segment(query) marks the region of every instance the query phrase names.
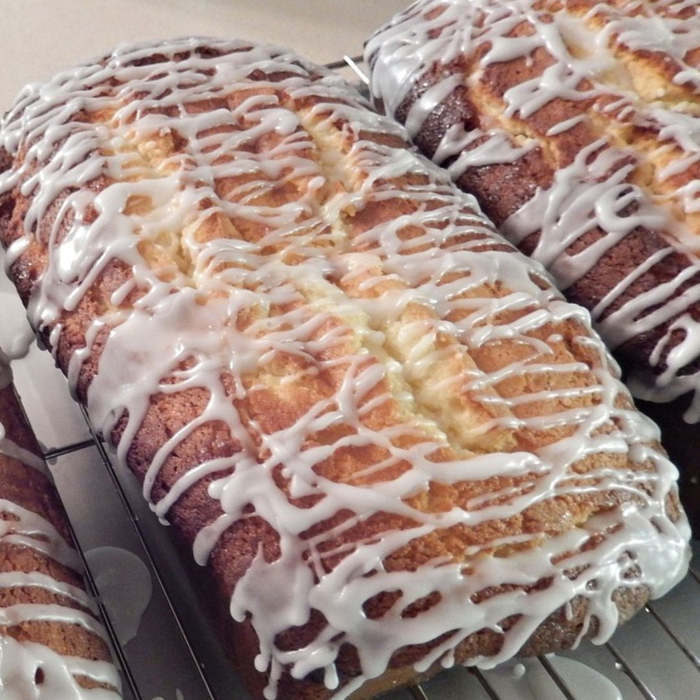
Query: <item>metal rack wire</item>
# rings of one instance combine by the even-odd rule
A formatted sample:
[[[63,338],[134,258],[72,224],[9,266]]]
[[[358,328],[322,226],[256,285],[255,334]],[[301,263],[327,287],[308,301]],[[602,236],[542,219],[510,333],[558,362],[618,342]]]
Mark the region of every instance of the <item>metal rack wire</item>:
[[[83,414],[87,424],[87,435],[44,450],[76,531],[75,535],[88,575],[88,586],[97,596],[124,680],[126,698],[149,700],[156,695],[175,700],[177,688],[186,700],[243,699],[247,697],[207,627],[207,622],[200,610],[191,573],[195,567],[182,561],[165,529],[159,526],[143,501],[133,478],[119,469]],[[696,546],[694,562],[687,578],[665,598],[648,605],[647,609],[619,630],[609,643],[597,648],[587,643],[570,655],[612,680],[625,699],[668,700],[694,697],[700,680],[700,546]],[[114,537],[141,557],[151,573],[155,585],[150,606],[155,620],[144,619],[139,636],[126,644],[119,641],[108,607],[100,598],[100,586],[88,565],[83,550],[96,544],[95,528],[104,520],[110,540]],[[498,672],[461,669],[452,669],[430,681],[388,694],[385,700],[445,700],[457,698],[500,699]],[[538,662],[549,687],[539,686],[538,697],[584,700],[591,697],[573,685],[556,658],[539,657]],[[97,505],[86,517],[85,490],[94,491]],[[58,406],[68,406],[71,401],[65,388],[63,396],[55,400]],[[330,69],[346,66],[346,59],[327,64]],[[51,363],[48,352],[31,362]]]

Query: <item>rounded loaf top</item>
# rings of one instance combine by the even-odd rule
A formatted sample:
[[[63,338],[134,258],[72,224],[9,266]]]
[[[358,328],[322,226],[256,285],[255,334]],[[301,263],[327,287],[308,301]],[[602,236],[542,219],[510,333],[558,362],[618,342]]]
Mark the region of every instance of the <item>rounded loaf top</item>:
[[[35,326],[44,336],[99,429],[139,478],[156,514],[173,522],[210,574],[223,601],[222,612],[256,633],[257,649],[240,651],[264,677],[266,699],[314,687],[312,697],[345,697],[392,667],[424,669],[461,662],[492,666],[528,644],[533,652],[571,644],[586,634],[604,639],[650,595],[661,595],[687,568],[689,531],[675,493],[676,472],[659,446],[656,426],[637,412],[585,310],[563,300],[540,265],[530,262],[497,234],[472,197],[456,190],[446,175],[409,147],[404,129],[377,114],[341,79],[287,51],[235,41],[185,39],[122,49],[25,91],[1,124],[8,166],[0,178],[0,237],[8,249],[9,267]]]

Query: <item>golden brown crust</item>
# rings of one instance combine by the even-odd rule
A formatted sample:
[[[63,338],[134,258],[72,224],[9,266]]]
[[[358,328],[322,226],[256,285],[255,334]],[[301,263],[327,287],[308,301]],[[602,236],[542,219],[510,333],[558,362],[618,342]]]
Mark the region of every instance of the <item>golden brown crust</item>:
[[[563,412],[587,409],[603,401],[595,389],[600,376],[610,377],[608,361],[598,346],[580,340],[592,338],[590,331],[576,314],[553,319],[514,338],[507,335],[470,346],[450,330],[436,332],[430,349],[417,362],[412,354],[417,338],[404,339],[408,331],[424,333],[440,320],[458,323],[469,313],[461,308],[443,312],[412,301],[396,318],[372,329],[367,318],[350,318],[336,307],[309,334],[304,355],[281,351],[267,364],[244,373],[222,371],[220,380],[262,463],[265,455],[261,435],[273,434],[294,425],[319,401],[337,394],[347,373],[347,355],[363,350],[361,369],[392,361],[414,368],[418,376],[401,387],[408,399],[384,376],[363,398],[371,406],[362,416],[362,426],[377,430],[394,427],[410,419],[413,430],[395,438],[405,449],[420,442],[430,430],[445,436],[432,457],[438,463],[482,453],[533,452],[573,435],[578,427],[563,420],[546,420]],[[221,111],[244,121],[235,110],[248,98],[270,95],[300,120],[298,156],[307,158],[317,168],[312,175],[269,168],[283,137],[273,131],[246,137],[244,151],[259,159],[249,172],[215,179],[212,196],[224,203],[250,203],[251,195],[240,187],[247,181],[258,182],[254,204],[273,209],[304,201],[294,231],[310,250],[381,255],[380,247],[365,235],[380,225],[405,220],[398,237],[407,242],[421,235],[418,218],[456,196],[447,185],[432,195],[433,171],[387,174],[374,180],[360,157],[373,149],[391,149],[399,160],[408,147],[401,137],[380,127],[357,133],[335,105],[358,108],[355,98],[315,93],[315,71],[305,74],[306,92],[288,83],[290,72],[255,70],[242,87],[213,98],[187,100],[187,114]],[[571,491],[540,500],[508,517],[438,529],[396,550],[382,563],[387,571],[411,571],[442,556],[469,565],[469,546],[492,555],[499,537],[523,535],[524,544],[498,549],[500,556],[532,547],[634,497],[622,488],[574,489],[602,467],[653,477],[654,465],[622,453],[589,452],[575,461],[566,479]],[[280,557],[280,536],[271,523],[252,512],[252,506],[218,538],[206,564],[217,598],[217,610],[226,643],[257,698],[268,679],[253,670],[259,645],[251,621],[235,623],[228,612],[233,590],[260,553],[268,563]],[[216,211],[190,230],[139,243],[139,252],[159,279],[194,278],[191,268],[197,261],[187,249],[188,241],[233,240],[279,247],[292,263],[308,249],[285,250],[286,241],[269,237],[271,227],[241,207],[228,216]],[[129,466],[142,481],[167,442],[204,413],[211,396],[204,386],[153,393],[125,456]],[[56,322],[62,327],[55,355],[65,373],[75,352],[85,347],[89,327],[108,310],[132,310],[147,290],[136,288],[117,304],[111,295],[135,275],[121,259],[106,264],[75,306],[42,329],[47,342]],[[149,495],[157,504],[185,474],[207,460],[234,456],[242,452],[241,438],[223,420],[210,420],[188,432],[165,457]],[[532,490],[532,475],[503,475],[451,483],[431,482],[404,500],[419,514],[446,512],[486,495],[486,506],[506,499],[500,494]],[[346,508],[301,534],[307,539],[329,533],[319,547],[324,571],[331,572],[357,544],[413,525],[407,516],[380,511],[336,536],[329,531],[354,515]],[[378,443],[339,448],[313,468],[317,475],[333,482],[375,484],[396,479],[413,468],[405,459],[371,473],[386,453]],[[59,220],[52,244],[58,247],[72,224],[70,218],[57,219],[66,191],[58,193],[9,271],[26,303],[48,267],[48,234]],[[167,517],[188,546],[223,513],[219,500],[210,497],[210,485],[232,470],[228,467],[197,480],[172,504]],[[131,157],[151,175],[196,157],[196,139],[150,133],[123,145]],[[339,274],[328,277],[346,302],[377,301],[388,290],[399,293],[411,288],[411,278],[401,269],[374,279],[369,268],[365,277]],[[583,626],[587,607],[581,600],[568,619],[560,609],[548,617],[524,648],[524,653],[538,653],[572,645]],[[392,671],[356,693],[360,698],[416,677],[408,669],[442,640],[399,648],[391,658]],[[477,225],[467,237],[484,258],[512,250],[481,221],[466,199],[456,215]],[[75,383],[79,400],[88,402],[108,340],[108,326],[96,334]],[[12,216],[0,221],[0,237],[5,247],[23,237],[31,199],[16,184],[11,196]],[[284,670],[278,689],[278,698],[326,698],[332,695],[317,674],[299,681]],[[504,635],[484,628],[466,637],[456,649],[457,662],[498,652]],[[517,361],[551,368],[537,373],[508,374],[479,393],[464,382],[444,383],[450,377],[489,376]],[[312,609],[309,622],[282,632],[276,641],[280,648],[303,648],[325,624],[322,614]],[[502,309],[479,322],[484,328],[504,328],[529,314],[547,310],[535,297],[526,307]],[[623,587],[614,598],[624,620],[649,598],[647,586]],[[331,445],[354,429],[340,421],[306,435],[305,448]],[[460,293],[485,304],[508,296],[513,291],[499,279]],[[336,659],[341,684],[361,673],[357,649],[345,643]],[[311,507],[318,499],[316,495],[294,497],[281,463],[272,469],[277,487],[295,507]],[[366,617],[381,617],[392,601],[383,594],[365,603]],[[116,446],[128,432],[130,416],[123,413],[108,436]],[[173,385],[194,359],[186,357],[159,382]],[[335,216],[324,209],[338,192],[353,195]],[[111,115],[98,112],[80,115],[86,123],[109,125]],[[631,399],[615,384],[614,406],[631,409]],[[387,340],[381,348],[368,342],[369,330],[381,330]],[[418,615],[434,603],[427,595],[405,614]],[[86,186],[102,193],[112,182],[103,175]],[[615,422],[606,419],[597,429],[597,436],[616,431]],[[142,59],[140,66],[167,60],[158,53]],[[269,308],[270,319],[289,310],[281,303]],[[15,154],[15,167],[25,162],[27,143]],[[256,320],[239,316],[234,322],[241,331]],[[310,212],[322,216],[323,228],[312,228]],[[532,271],[539,289],[550,290],[549,283]],[[681,513],[671,495],[670,516],[675,521]],[[509,589],[506,585],[482,593],[484,599]],[[315,191],[311,180],[322,173],[324,185]],[[307,306],[316,302],[313,289],[305,289]],[[333,346],[322,343],[330,333],[341,339]],[[152,114],[166,114],[169,107],[151,106]],[[243,124],[233,122],[227,129],[244,132]],[[149,203],[132,201],[127,206],[149,208]],[[557,371],[578,362],[579,371]],[[172,60],[185,61],[191,55],[184,51]],[[547,581],[535,581],[531,588],[546,587]],[[518,620],[501,620],[505,629]],[[445,389],[433,390],[441,379]],[[388,400],[371,402],[387,393]]]
[[[68,543],[71,539],[67,518],[54,487],[48,478],[36,469],[0,452],[0,498],[38,515],[50,523]],[[16,639],[45,645],[60,655],[110,662],[111,655],[106,643],[97,635],[78,624],[48,620],[29,620],[10,626],[0,626],[0,634]],[[2,541],[0,545],[0,572],[17,572],[46,574],[56,581],[85,590],[83,580],[79,573],[40,551],[20,544]],[[0,390],[0,420],[7,438],[20,447],[36,455],[41,454],[32,431],[27,422],[12,384]],[[91,615],[90,611],[70,597],[36,586],[13,586],[0,589],[0,608],[21,604],[55,604]],[[88,688],[96,687],[113,688],[88,677],[76,677],[79,685]],[[11,521],[17,517],[0,507],[0,518]]]
[[[698,252],[700,248],[698,207],[683,199],[700,177],[700,160],[689,152],[682,139],[689,139],[699,114],[697,75],[686,68],[699,66],[700,46],[682,55],[679,49],[698,35],[672,24],[678,19],[697,27],[697,6],[659,3],[642,5],[618,0],[599,4],[593,0],[542,0],[509,4],[496,1],[475,3],[478,9],[457,19],[458,28],[432,29],[430,36],[472,36],[468,50],[443,63],[427,63],[414,73],[394,115],[404,124],[421,98],[452,75],[465,78],[426,114],[413,140],[423,152],[432,158],[451,127],[460,126],[484,135],[469,142],[464,152],[478,149],[495,129],[511,149],[528,146],[517,158],[470,166],[454,177],[461,188],[476,195],[486,214],[509,235],[508,220],[539,192],[552,189],[559,174],[595,143],[626,153],[631,169],[622,181],[641,189],[644,206],[658,206],[665,222],[655,228],[639,224],[600,254],[579,279],[563,270],[561,286],[568,299],[593,311],[616,287],[622,291],[594,315],[604,338],[610,341],[626,373],[645,386],[641,396],[653,397],[655,383],[667,382],[668,356],[685,342],[685,365],[674,370],[680,377],[700,374],[700,354],[697,341],[688,339],[689,330],[669,330],[680,319],[700,320]],[[551,98],[527,114],[513,108],[515,90],[523,90],[528,80],[534,85],[560,60],[541,42],[504,60],[485,60],[498,41],[505,41],[496,27],[506,7],[516,14],[522,6],[530,8],[539,25],[524,20],[503,33],[503,37],[527,37],[549,25],[573,57],[590,59],[590,69],[569,97],[561,85],[551,85]],[[695,445],[696,425],[682,427],[682,416],[692,414],[693,387],[688,394],[651,413],[656,417],[670,415],[668,448],[684,457],[677,462],[684,472],[685,502],[692,519],[700,524],[700,510],[691,485],[697,481],[697,449],[688,457],[674,443]],[[633,319],[616,321],[609,330],[604,322],[629,303],[648,298],[634,316],[635,321],[667,304],[676,303],[675,312],[617,344],[615,336],[620,327]],[[417,6],[415,26],[406,21],[405,41],[428,43],[427,20],[461,4],[435,1]],[[396,28],[379,30],[370,64],[376,62],[378,86],[387,71],[399,70],[399,51],[381,44],[396,40]],[[537,249],[543,230],[535,230],[523,239],[513,238],[522,250],[544,261],[557,279],[559,259],[547,261],[548,250]],[[568,246],[561,258],[582,252],[610,234],[610,229],[594,226]],[[659,259],[629,284],[624,281],[655,256]],[[587,208],[579,220],[567,220],[565,235],[584,223]],[[669,401],[684,392],[674,391],[653,400]],[[572,125],[554,134],[549,130],[574,119]],[[440,161],[447,168],[457,160],[459,153]],[[619,215],[634,216],[638,202]],[[665,284],[671,292],[655,295]],[[483,24],[485,39],[476,39]],[[548,237],[546,247],[558,242]]]
[[[466,81],[451,92],[426,118],[413,141],[431,157],[448,129],[458,123],[469,129],[503,129],[513,148],[530,139],[538,145],[514,161],[470,167],[456,179],[459,186],[477,196],[486,213],[499,226],[534,196],[536,188],[551,188],[556,173],[572,163],[577,154],[601,138],[609,145],[626,148],[639,159],[626,179],[657,199],[667,198],[668,212],[689,227],[696,240],[686,242],[697,250],[698,215],[679,206],[678,190],[700,177],[700,161],[693,161],[674,175],[663,175],[663,167],[685,155],[681,146],[670,147],[667,127],[642,105],[662,95],[663,105],[690,115],[698,115],[697,92],[691,82],[673,82],[683,68],[671,53],[632,48],[616,41],[614,33],[611,38],[617,71],[582,81],[576,88],[582,95],[594,85],[600,90],[591,97],[554,97],[528,116],[507,115],[507,92],[539,77],[556,61],[543,46],[512,59],[481,64],[492,44],[474,41],[471,51],[444,65],[426,66],[396,110],[396,117],[404,123],[415,101],[450,74],[464,74]],[[602,255],[587,275],[565,289],[568,298],[591,309],[633,270],[667,245],[677,245],[677,251],[644,273],[603,311],[601,321],[631,299],[673,280],[697,263],[695,258],[684,251],[671,230],[655,230],[640,226]],[[684,338],[681,334],[665,346],[659,362],[650,370],[649,357],[674,320],[685,313],[700,320],[700,302],[690,302],[669,320],[629,339],[617,351],[628,369],[661,375],[667,368],[666,356]],[[591,0],[546,0],[531,3],[534,11],[544,23],[557,13],[584,20],[593,33],[611,25],[612,10]],[[607,233],[596,227],[567,250],[573,255]],[[606,3],[633,17],[643,13],[643,7],[621,1]],[[549,129],[583,114],[589,117],[554,136]],[[521,247],[527,254],[533,251],[541,235],[537,231],[522,241]],[[700,283],[700,273],[677,285],[676,296]],[[529,36],[534,30],[525,20],[507,36]],[[653,6],[659,17],[676,17],[675,7]],[[641,103],[619,99],[623,88],[637,95]],[[691,373],[700,369],[700,357],[695,357],[684,371]],[[692,23],[697,8],[688,6],[683,11]],[[590,47],[575,47],[576,35],[570,50],[588,52]],[[697,61],[697,52],[685,57],[691,65]],[[471,150],[484,141],[478,139],[468,145]]]
[[[571,163],[574,155],[604,135],[605,125],[587,126],[580,124],[556,136],[546,136],[548,129],[559,122],[580,115],[582,111],[601,109],[610,98],[594,102],[555,100],[524,122],[527,126],[525,133],[548,144],[548,148],[536,148],[514,162],[470,168],[456,180],[461,189],[476,194],[488,217],[499,226],[531,198],[537,187],[548,188],[552,186],[555,172]],[[603,254],[587,275],[564,290],[570,300],[591,309],[614,287],[651,256],[669,245],[669,237],[662,232],[640,227]],[[672,281],[696,262],[680,248],[677,252],[642,275],[606,308],[601,320],[632,299],[661,285]],[[461,102],[456,90],[438,111],[442,118],[439,128],[428,123],[413,139],[427,155],[433,155],[446,129],[456,123],[464,123],[467,128],[489,129],[493,126],[492,115],[471,111],[472,119],[466,120],[461,107],[453,106],[452,101]],[[503,93],[523,79],[527,58],[521,58],[508,63],[490,64],[477,87],[473,87],[465,99],[471,105],[490,98],[503,104]],[[674,320],[687,311],[696,322],[700,317],[700,302],[689,305],[664,324],[656,326],[651,332],[634,336],[618,348],[617,352],[627,368],[648,372],[649,357]],[[424,91],[443,77],[445,71],[440,68],[416,84],[398,110],[397,117],[403,121],[412,105]],[[580,250],[606,234],[597,227],[579,241]],[[524,240],[520,248],[530,255],[540,238],[536,232]],[[536,57],[527,71],[528,76],[537,75],[548,62],[542,57]],[[671,185],[678,188],[699,176],[690,168]],[[700,283],[700,274],[696,274],[677,287],[678,295]],[[654,370],[658,375],[668,368],[664,359],[676,344],[671,343],[664,350],[664,358]],[[662,145],[657,133],[661,127],[656,124],[649,127],[649,138]],[[700,369],[700,357],[687,367],[689,372]],[[634,172],[630,177],[630,182],[638,182],[643,173]],[[572,246],[570,252],[578,250]]]

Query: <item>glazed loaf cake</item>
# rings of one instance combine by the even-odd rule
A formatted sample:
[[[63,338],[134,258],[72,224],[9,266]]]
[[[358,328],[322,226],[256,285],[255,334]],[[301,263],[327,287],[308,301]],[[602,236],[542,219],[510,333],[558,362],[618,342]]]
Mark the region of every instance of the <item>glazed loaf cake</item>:
[[[621,360],[634,396],[658,402],[677,400],[678,414],[691,424],[700,421],[700,145],[700,70],[700,20],[697,1],[640,2],[628,0],[420,0],[379,30],[366,45],[366,57],[372,69],[372,91],[386,111],[405,124],[419,149],[446,168],[462,189],[474,193],[485,211],[509,240],[547,267],[570,300],[588,307],[599,332]]]
[[[121,697],[119,676],[111,662],[106,633],[98,619],[95,605],[84,589],[81,562],[71,543],[66,517],[40,454],[34,437],[24,417],[10,380],[9,371],[0,350],[0,696],[11,699],[64,700],[116,700]]]
[[[590,635],[601,642],[651,596],[663,595],[687,570],[689,528],[677,500],[675,469],[659,446],[656,426],[637,412],[585,310],[564,301],[544,272],[496,234],[472,197],[458,191],[443,172],[408,147],[405,130],[376,113],[341,79],[285,50],[221,40],[187,39],[126,48],[24,90],[1,124],[5,156],[0,234],[8,252],[9,269],[33,321],[98,428],[141,481],[155,514],[171,523],[206,570],[224,639],[255,698],[363,698],[458,662],[490,667],[516,654],[554,651]]]

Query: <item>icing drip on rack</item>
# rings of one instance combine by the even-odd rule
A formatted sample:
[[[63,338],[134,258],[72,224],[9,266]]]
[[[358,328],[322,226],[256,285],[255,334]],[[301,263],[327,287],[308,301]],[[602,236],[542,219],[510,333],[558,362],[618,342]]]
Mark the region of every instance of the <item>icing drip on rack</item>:
[[[48,263],[29,303],[31,320],[57,347],[66,318],[117,260],[129,273],[85,334],[85,346],[73,352],[67,371],[75,388],[86,360],[99,348],[99,364],[86,395],[90,417],[105,437],[122,421],[117,456],[127,463],[154,397],[199,389],[208,397],[203,410],[167,437],[149,462],[143,493],[163,520],[191,485],[213,475],[207,494],[220,506],[220,515],[200,530],[194,542],[194,559],[206,565],[228,527],[256,515],[277,532],[278,556],[271,558],[260,548],[234,586],[229,608],[236,621],[250,620],[260,642],[255,667],[269,675],[265,698],[274,698],[283,671],[298,679],[318,670],[339,700],[385,670],[397,649],[441,639],[415,664],[418,670],[455,663],[454,650],[463,638],[516,614],[497,655],[466,660],[489,668],[512,656],[547,617],[579,595],[588,602],[582,636],[596,616],[598,642],[608,638],[619,620],[613,590],[646,585],[656,597],[680,580],[688,564],[688,523],[670,520],[664,504],[678,473],[657,447],[657,427],[637,413],[585,311],[564,301],[538,264],[530,262],[492,231],[473,198],[457,191],[439,170],[407,148],[405,130],[372,112],[345,82],[285,51],[233,41],[186,39],[119,49],[108,57],[25,90],[2,124],[5,149],[23,155],[0,180],[0,192],[17,188],[30,202],[23,229],[7,251],[13,263],[41,238],[33,229],[60,200],[47,241]],[[519,516],[554,498],[575,498],[598,489],[617,491],[621,498],[555,535],[515,530],[430,558],[410,571],[391,563],[396,552],[425,538]],[[163,494],[164,466],[199,428],[216,423],[228,427],[230,456],[205,459],[178,474]],[[467,482],[476,489],[465,505],[429,509],[419,504],[436,484],[449,489]],[[315,610],[325,621],[303,648],[283,649],[276,642],[280,633],[308,622]],[[362,674],[347,681],[335,664],[342,644],[356,647]],[[400,599],[377,620],[364,613],[364,602],[385,591],[401,591]],[[473,358],[512,343],[513,357],[493,370]],[[372,455],[348,476],[327,469],[355,452]],[[359,225],[363,212],[406,206],[406,213]],[[525,376],[534,388],[510,396],[497,388]],[[566,326],[573,356],[553,365]],[[414,617],[404,612],[437,592],[438,602]],[[525,433],[550,436],[529,451],[520,440]],[[479,592],[506,582],[516,589],[480,599]],[[450,397],[464,397],[462,406],[439,412]],[[257,201],[260,193],[279,198],[274,207]],[[107,114],[97,125],[79,115]],[[274,412],[256,409],[257,401],[276,406]],[[587,472],[574,476],[574,467],[591,462]],[[513,549],[506,557],[490,556],[498,548]],[[523,590],[546,578],[550,586]],[[175,245],[161,242],[175,230]]]
[[[563,290],[588,273],[609,249],[639,227],[662,233],[669,241],[669,249],[654,259],[658,263],[675,250],[687,255],[687,264],[672,281],[625,300],[620,308],[601,319],[607,307],[622,296],[651,264],[627,276],[592,312],[601,333],[612,347],[660,327],[662,335],[644,370],[630,379],[636,396],[663,402],[691,393],[691,402],[684,417],[689,422],[700,421],[700,326],[680,321],[700,301],[700,245],[697,234],[700,189],[697,166],[700,161],[700,122],[695,105],[700,79],[696,58],[700,28],[696,4],[677,0],[658,2],[623,1],[610,3],[515,0],[420,0],[398,15],[367,42],[365,56],[372,67],[371,90],[393,116],[425,75],[441,75],[430,88],[413,102],[403,120],[414,137],[435,109],[458,88],[477,89],[492,64],[524,59],[528,67],[537,53],[545,52],[552,59],[541,71],[502,91],[502,114],[490,130],[465,130],[460,122],[445,126],[443,137],[432,157],[457,180],[469,169],[519,161],[546,138],[558,137],[592,118],[584,105],[581,114],[553,124],[543,134],[526,121],[555,100],[594,105],[591,111],[611,121],[613,133],[636,130],[652,133],[658,144],[639,153],[611,135],[582,146],[574,161],[557,170],[550,188],[538,188],[533,197],[503,223],[502,233],[518,244],[531,234],[540,233],[539,243],[531,256],[545,264]],[[661,81],[637,79],[626,58],[631,55],[647,61],[649,52],[672,74],[666,87]],[[573,254],[567,250],[596,226],[606,235]],[[640,187],[636,173],[652,162],[658,163],[649,186]],[[664,355],[677,341],[683,346],[674,359]],[[672,93],[680,85],[690,94],[685,101]],[[465,58],[477,61],[465,74]],[[521,134],[516,140],[506,129]],[[680,285],[691,285],[678,295]],[[684,185],[673,181],[683,175]]]
[[[518,663],[510,662],[494,670],[485,672],[488,683],[495,692],[500,700],[560,700],[562,695],[560,690],[553,685],[550,677],[538,659],[521,659]],[[594,697],[600,700],[624,700],[620,690],[606,676],[574,659],[548,654],[548,659],[574,696],[583,698]]]

